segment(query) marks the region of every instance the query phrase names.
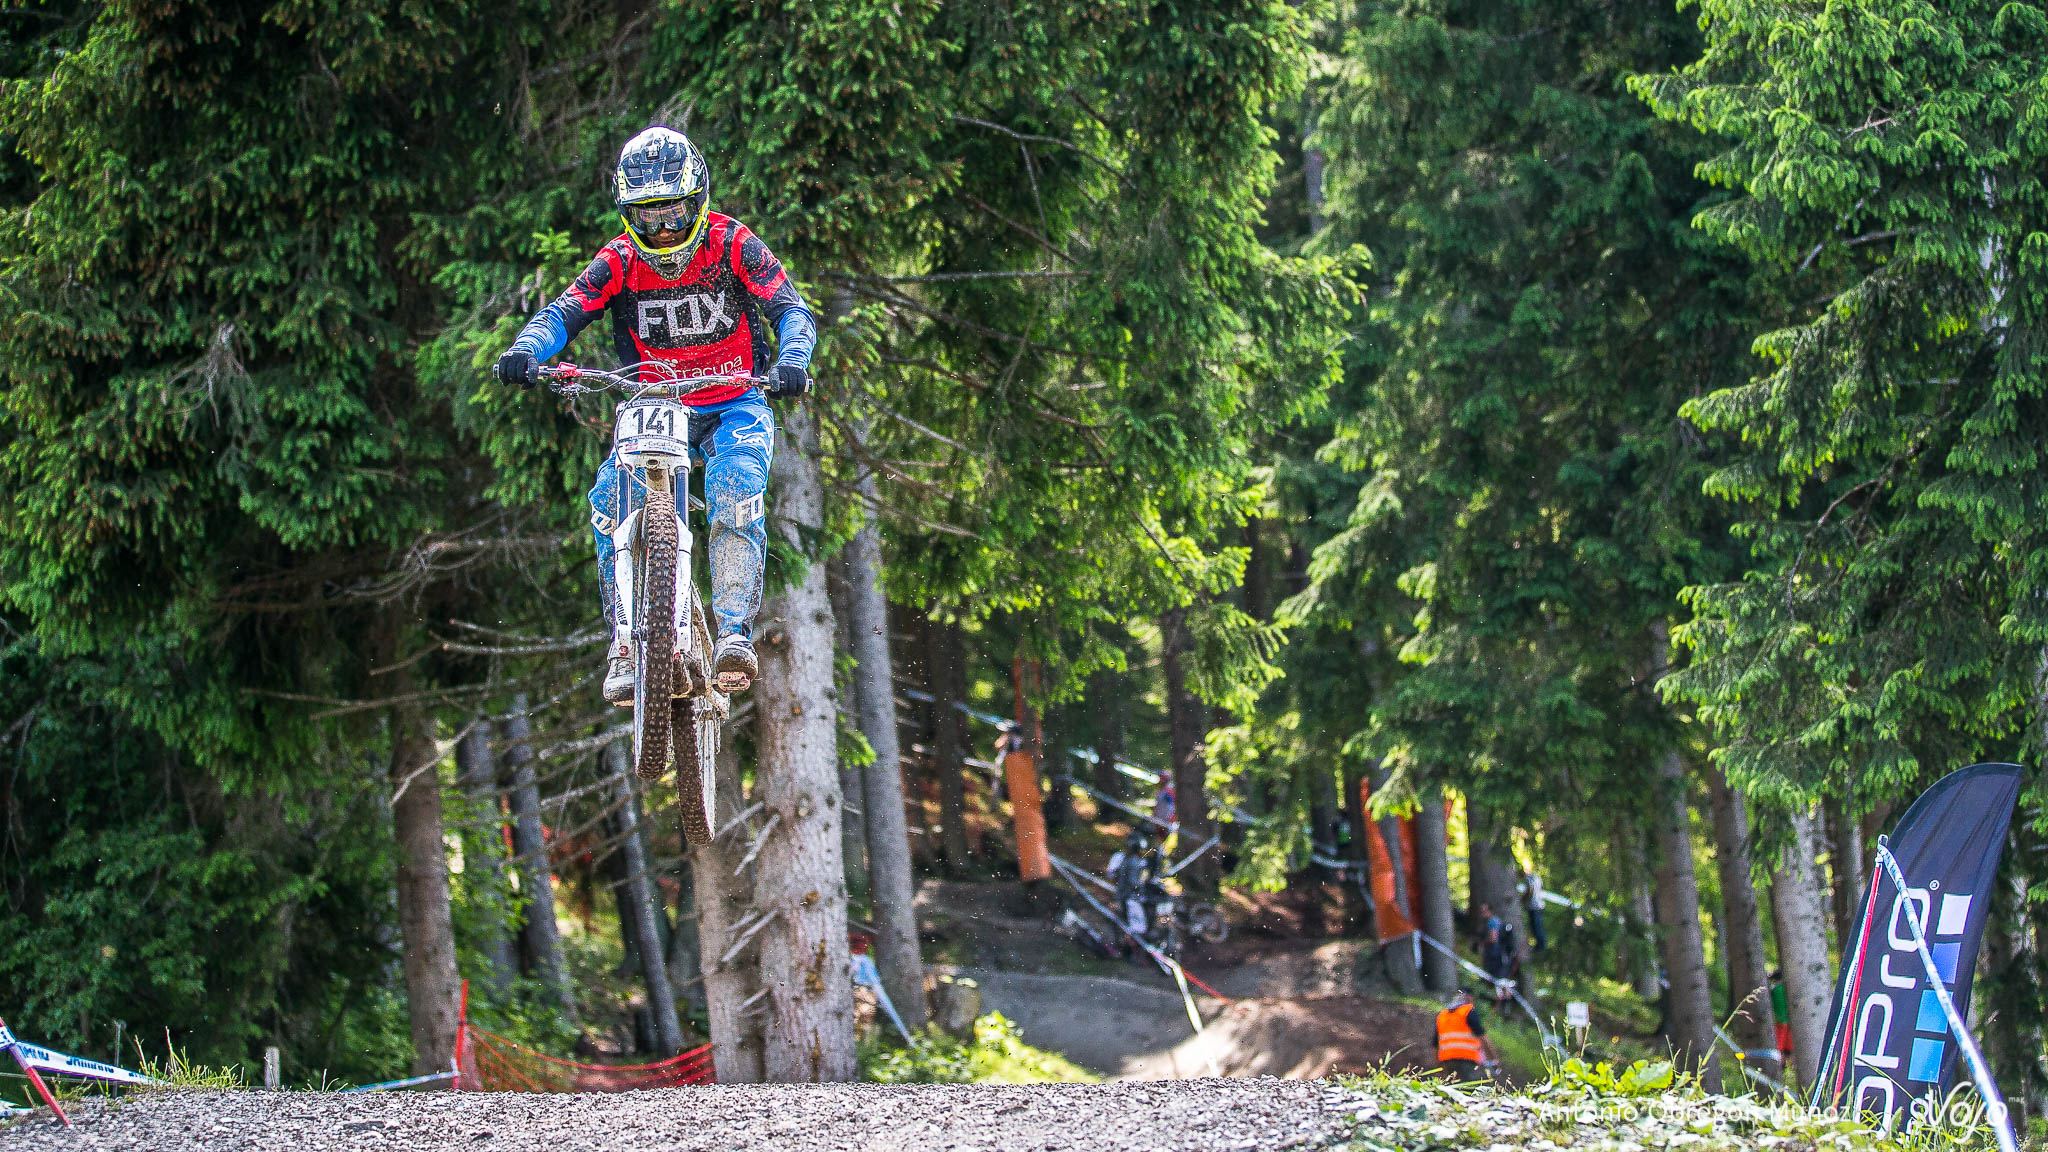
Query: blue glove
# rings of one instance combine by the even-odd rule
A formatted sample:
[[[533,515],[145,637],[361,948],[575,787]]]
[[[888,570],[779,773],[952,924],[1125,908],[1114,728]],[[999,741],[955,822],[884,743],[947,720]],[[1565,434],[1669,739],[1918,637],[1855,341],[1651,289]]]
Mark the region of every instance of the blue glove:
[[[803,367],[791,364],[777,363],[767,373],[767,394],[770,398],[783,399],[800,397],[806,394],[810,385],[810,377]]]
[[[495,367],[495,374],[500,381],[506,384],[517,384],[526,389],[534,387],[540,380],[539,361],[532,352],[519,348],[514,348],[502,354]]]

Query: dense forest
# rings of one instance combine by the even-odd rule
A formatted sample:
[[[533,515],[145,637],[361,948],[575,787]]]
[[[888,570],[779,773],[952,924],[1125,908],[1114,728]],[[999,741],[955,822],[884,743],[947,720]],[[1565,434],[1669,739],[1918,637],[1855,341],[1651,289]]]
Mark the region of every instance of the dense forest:
[[[1075,821],[1062,773],[1136,802],[1125,760],[1174,780],[1184,841],[1223,840],[1179,878],[1196,893],[1299,885],[1321,851],[1361,860],[1366,823],[1457,806],[1466,860],[1422,860],[1425,923],[1484,900],[1514,918],[1520,870],[1606,915],[1549,963],[1628,980],[1661,1009],[1663,1035],[1713,1083],[1716,1021],[1768,1048],[1769,1014],[1740,1011],[1780,968],[1807,1081],[1873,837],[1932,779],[1973,760],[2039,761],[2048,719],[2048,354],[2031,346],[2048,306],[2047,8],[2024,0],[1612,3],[1584,0],[557,2],[223,0],[203,5],[50,1],[0,12],[0,1006],[20,1033],[103,1058],[124,1033],[217,1064],[282,1046],[290,1079],[373,1079],[447,1067],[460,980],[475,1018],[545,1050],[568,1052],[604,1006],[639,1005],[642,1052],[709,1035],[723,1079],[830,1080],[855,1074],[847,925],[873,937],[883,978],[916,1026],[926,1011],[911,887],[926,877],[1014,877],[997,807],[972,784],[994,735],[954,702],[1030,731],[1055,835]],[[610,182],[620,143],[655,122],[685,130],[711,161],[714,203],[773,245],[820,319],[815,392],[781,408],[762,678],[721,746],[719,842],[687,850],[664,788],[636,780],[598,686],[604,650],[584,493],[608,446],[609,406],[496,384],[491,361],[618,229]],[[2008,1097],[2048,1111],[2048,815],[2031,772],[1981,966],[1977,1015]],[[565,355],[602,364],[610,351],[590,332]]]

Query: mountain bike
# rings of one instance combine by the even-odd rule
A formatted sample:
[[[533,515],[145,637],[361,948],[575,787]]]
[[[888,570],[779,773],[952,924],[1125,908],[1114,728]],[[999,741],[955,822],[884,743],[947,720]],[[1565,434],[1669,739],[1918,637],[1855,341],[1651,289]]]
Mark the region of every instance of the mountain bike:
[[[1157,880],[1147,880],[1141,890],[1151,921],[1149,941],[1168,957],[1178,960],[1190,938],[1214,944],[1222,944],[1228,938],[1228,924],[1212,904],[1187,902],[1179,895],[1171,893]]]
[[[628,394],[615,410],[611,456],[620,472],[624,512],[611,532],[620,620],[608,621],[631,634],[636,666],[632,725],[633,761],[641,779],[659,781],[673,756],[683,833],[689,845],[707,846],[713,837],[715,761],[721,723],[730,716],[729,695],[711,671],[712,632],[693,573],[693,541],[684,512],[704,505],[689,495],[691,410],[680,398],[701,389],[730,383],[760,388],[762,380],[743,374],[696,376],[651,382],[638,379],[636,373],[650,363],[628,365],[616,371],[562,364],[541,368],[541,378],[556,393],[569,397],[612,390]]]

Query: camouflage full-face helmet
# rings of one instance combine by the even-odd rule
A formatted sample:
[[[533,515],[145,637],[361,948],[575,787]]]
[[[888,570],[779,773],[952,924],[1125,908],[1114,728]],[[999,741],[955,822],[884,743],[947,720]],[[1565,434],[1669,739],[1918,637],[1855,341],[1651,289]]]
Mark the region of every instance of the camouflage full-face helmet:
[[[660,126],[647,129],[628,142],[620,154],[615,175],[615,201],[629,239],[641,256],[665,279],[676,279],[681,275],[704,236],[709,204],[709,170],[703,156],[683,134]]]

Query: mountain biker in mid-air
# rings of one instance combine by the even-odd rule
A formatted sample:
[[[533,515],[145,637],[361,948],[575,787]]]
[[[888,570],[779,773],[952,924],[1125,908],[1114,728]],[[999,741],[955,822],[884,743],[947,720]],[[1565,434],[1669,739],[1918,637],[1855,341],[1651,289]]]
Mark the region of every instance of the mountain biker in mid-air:
[[[776,257],[745,225],[709,209],[709,164],[683,134],[657,125],[627,142],[615,168],[615,201],[626,230],[603,247],[565,293],[533,316],[495,366],[498,379],[530,388],[540,380],[540,362],[556,355],[601,312],[610,309],[618,358],[649,382],[729,374],[764,375],[769,397],[797,398],[809,390],[808,362],[817,336],[814,318]],[[750,633],[760,604],[766,547],[764,497],[773,450],[774,416],[754,389],[729,383],[706,387],[681,399],[693,408],[689,442],[707,458],[704,481],[711,525],[708,550],[717,638],[712,651],[712,672],[726,691],[744,690],[759,673]],[[614,574],[612,532],[628,513],[625,485],[642,486],[608,457],[589,494],[603,607],[614,631],[603,695],[616,705],[632,703],[636,670]],[[770,365],[768,331],[775,331],[778,353]]]

